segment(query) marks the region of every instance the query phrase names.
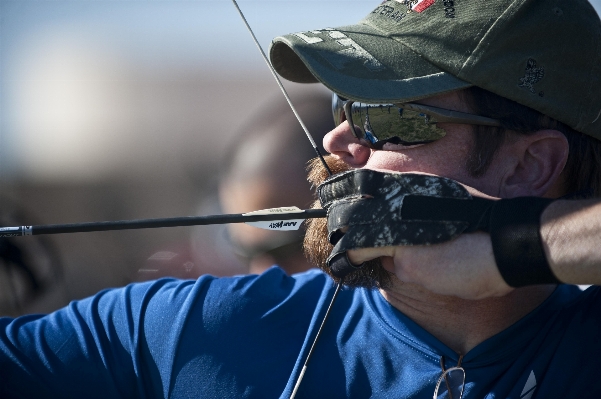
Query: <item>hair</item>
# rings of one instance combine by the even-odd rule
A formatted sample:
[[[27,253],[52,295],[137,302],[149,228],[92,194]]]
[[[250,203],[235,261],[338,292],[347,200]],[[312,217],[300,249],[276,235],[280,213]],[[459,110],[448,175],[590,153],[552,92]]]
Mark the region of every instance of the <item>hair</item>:
[[[601,141],[579,132],[560,122],[528,107],[475,86],[461,92],[462,98],[477,114],[500,120],[502,127],[478,126],[472,126],[474,131],[474,142],[467,163],[467,168],[470,174],[475,177],[483,175],[487,170],[501,145],[513,134],[520,134],[527,135],[543,129],[553,129],[563,133],[569,144],[568,158],[562,174],[564,185],[564,195],[581,197],[601,197]]]
[[[316,265],[331,277],[336,283],[341,280],[332,274],[330,269],[327,265],[327,260],[333,249],[333,245],[327,239],[328,235],[327,218],[306,219],[307,232],[304,238],[303,247],[305,255],[309,262]],[[380,257],[366,262],[362,267],[354,271],[344,278],[344,285],[351,287],[382,288],[386,288],[392,285],[392,273],[387,271],[381,264]],[[329,175],[318,158],[314,158],[308,165],[308,179],[311,183],[313,187],[316,187],[327,179]],[[338,158],[327,154],[324,158],[330,169],[335,175],[351,169],[345,162]],[[317,198],[311,208],[321,208],[320,202]]]

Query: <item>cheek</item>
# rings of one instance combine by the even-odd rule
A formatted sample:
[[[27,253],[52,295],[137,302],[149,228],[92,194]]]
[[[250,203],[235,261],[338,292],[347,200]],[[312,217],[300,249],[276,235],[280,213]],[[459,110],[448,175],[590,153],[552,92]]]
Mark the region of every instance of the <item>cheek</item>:
[[[389,272],[394,273],[395,273],[395,268],[394,261],[392,257],[387,256],[385,257],[381,257],[380,259],[382,267]]]
[[[451,178],[457,180],[462,180],[467,177],[466,162],[469,151],[469,142],[456,140],[454,141],[442,139],[436,142],[414,148],[401,151],[374,151],[366,166],[371,169],[375,169],[402,172],[419,172],[428,173]]]

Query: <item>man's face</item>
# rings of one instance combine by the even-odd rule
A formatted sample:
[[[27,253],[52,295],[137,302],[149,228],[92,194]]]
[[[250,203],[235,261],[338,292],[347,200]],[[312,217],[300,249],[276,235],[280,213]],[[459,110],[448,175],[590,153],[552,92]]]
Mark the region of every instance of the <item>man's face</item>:
[[[352,168],[363,168],[391,172],[421,172],[450,178],[477,189],[491,195],[498,195],[499,185],[503,170],[493,167],[482,176],[476,178],[470,175],[466,167],[472,144],[472,131],[470,126],[462,124],[441,123],[437,125],[446,131],[446,136],[439,140],[428,144],[410,147],[404,147],[400,145],[386,144],[383,150],[372,150],[367,147],[365,141],[354,138],[347,122],[343,123],[326,135],[324,139],[324,148],[330,153],[339,158]],[[447,109],[465,112],[473,112],[460,97],[459,93],[455,92],[418,101],[420,103]]]
[[[364,168],[386,172],[426,173],[450,178],[490,195],[498,196],[505,170],[502,162],[494,162],[483,176],[475,177],[468,172],[467,163],[473,140],[473,134],[470,126],[462,124],[441,123],[437,126],[446,130],[446,137],[428,144],[406,147],[400,145],[386,144],[383,150],[371,150],[364,140],[354,137],[346,121],[324,136],[324,147],[334,158],[334,173],[355,168]],[[316,219],[310,222],[305,241],[305,250],[310,260],[325,268],[325,260],[333,247],[327,242],[327,231],[324,220]],[[355,281],[349,285],[383,286],[389,281],[379,262],[375,261],[354,273]],[[421,100],[419,103],[457,111],[474,113],[456,92]],[[315,161],[311,181],[316,185],[322,182],[327,176],[324,171],[319,171],[320,165]]]

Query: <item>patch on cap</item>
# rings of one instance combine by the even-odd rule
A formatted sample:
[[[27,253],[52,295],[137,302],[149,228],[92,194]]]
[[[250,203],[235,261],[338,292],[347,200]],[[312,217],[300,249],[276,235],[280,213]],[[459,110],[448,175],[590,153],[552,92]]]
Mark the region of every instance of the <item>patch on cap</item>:
[[[413,11],[420,13],[424,11],[429,7],[434,4],[436,0],[394,0],[402,4],[404,4]]]
[[[536,60],[530,58],[527,62],[525,73],[525,76],[519,79],[519,83],[518,86],[524,88],[528,89],[532,94],[537,93],[533,85],[537,83],[545,76],[545,72],[544,67],[538,67]],[[542,92],[538,94],[542,97],[543,93]]]
[[[412,10],[421,13],[433,4],[435,3],[435,0],[419,0],[417,3],[412,6]]]

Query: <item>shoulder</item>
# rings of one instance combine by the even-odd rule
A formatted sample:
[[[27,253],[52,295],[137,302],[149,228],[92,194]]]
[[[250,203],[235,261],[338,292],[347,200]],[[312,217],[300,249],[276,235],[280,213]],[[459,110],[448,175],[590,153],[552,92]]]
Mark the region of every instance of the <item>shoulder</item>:
[[[200,317],[207,327],[221,325],[225,323],[264,317],[267,313],[293,311],[299,316],[305,312],[313,312],[317,303],[322,296],[327,296],[333,289],[334,285],[327,275],[316,269],[290,276],[278,267],[273,267],[260,275],[249,275],[226,277],[203,276],[196,280],[161,279],[152,282],[132,284],[122,289],[106,291],[86,300],[87,304],[97,302],[95,307],[102,313],[122,310],[135,319],[142,318],[149,327],[156,326],[156,319],[161,319],[161,325],[169,324],[172,326],[183,323],[191,317]]]
[[[196,280],[182,280],[166,278],[149,282],[135,283],[122,288],[105,290],[90,298],[74,303],[76,306],[91,307],[101,310],[123,308],[133,312],[151,310],[155,313],[172,309],[180,313],[183,307],[189,309],[202,302],[201,307],[217,306],[223,311],[229,307],[238,309],[249,305],[256,306],[264,305],[269,306],[298,298],[298,302],[303,302],[332,288],[333,284],[327,275],[316,269],[291,276],[286,275],[284,271],[278,267],[273,267],[260,275],[245,275],[230,277],[215,277],[207,274]]]
[[[199,375],[205,374],[198,392],[205,392],[207,397],[219,397],[219,392],[232,389],[227,381],[236,380],[243,386],[252,386],[269,394],[254,395],[258,397],[272,397],[281,390],[303,344],[308,329],[320,304],[331,296],[333,286],[330,277],[316,270],[288,277],[280,268],[272,268],[260,275],[253,275],[222,278],[204,277],[194,282],[186,296],[185,305],[180,308],[164,305],[162,299],[170,297],[168,292],[155,298],[148,314],[153,314],[154,322],[145,322],[150,330],[146,335],[147,350],[154,362],[169,374],[178,375],[177,380],[186,381],[198,384]],[[172,292],[176,291],[178,283],[173,283]],[[167,374],[161,378],[165,381],[171,378]],[[275,390],[275,380],[279,384]]]
[[[161,279],[155,281],[131,284],[122,288],[104,290],[89,298],[71,303],[67,308],[52,314],[39,321],[59,329],[74,324],[86,324],[96,330],[113,330],[122,343],[130,342],[132,336],[144,335],[149,345],[160,347],[165,340],[180,335],[188,326],[193,325],[208,334],[215,333],[247,323],[253,320],[266,320],[271,317],[294,314],[300,323],[310,317],[321,297],[327,296],[334,286],[331,279],[321,271],[313,270],[288,277],[279,267],[274,267],[259,275],[248,275],[222,278],[206,275],[196,280]]]
[[[253,275],[212,279],[206,282],[199,280],[198,295],[202,298],[203,314],[206,318],[212,316],[218,318],[220,322],[224,322],[224,317],[236,318],[241,317],[245,319],[254,318],[265,318],[267,314],[293,312],[300,316],[304,313],[308,312],[312,314],[318,301],[323,296],[327,296],[334,286],[330,278],[320,270],[313,270],[289,276],[279,267],[274,267],[259,275]]]

